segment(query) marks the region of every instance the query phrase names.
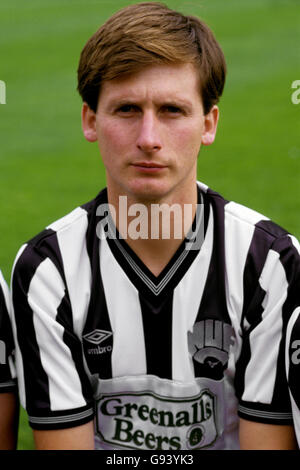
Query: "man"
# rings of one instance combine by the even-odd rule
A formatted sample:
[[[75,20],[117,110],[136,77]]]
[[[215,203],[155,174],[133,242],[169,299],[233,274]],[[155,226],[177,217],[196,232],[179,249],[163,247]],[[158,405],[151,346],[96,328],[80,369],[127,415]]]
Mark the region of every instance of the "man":
[[[13,340],[9,316],[8,314],[9,296],[8,288],[0,270],[0,450],[12,450],[16,448],[17,438],[18,410],[17,390],[15,378],[14,367],[12,362]]]
[[[115,14],[91,38],[82,51],[78,71],[78,89],[83,99],[82,124],[85,138],[90,142],[98,142],[106,170],[107,186],[96,198],[51,225],[21,248],[16,259],[12,284],[16,326],[17,358],[21,400],[27,410],[38,449],[129,449],[167,450],[188,449],[292,449],[295,445],[291,409],[284,364],[285,331],[289,318],[300,302],[296,286],[300,275],[299,253],[290,234],[260,214],[224,199],[205,185],[196,181],[198,155],[201,145],[213,144],[219,115],[217,103],[223,91],[226,67],[222,51],[208,27],[198,19],[186,16],[155,2],[129,6]]]

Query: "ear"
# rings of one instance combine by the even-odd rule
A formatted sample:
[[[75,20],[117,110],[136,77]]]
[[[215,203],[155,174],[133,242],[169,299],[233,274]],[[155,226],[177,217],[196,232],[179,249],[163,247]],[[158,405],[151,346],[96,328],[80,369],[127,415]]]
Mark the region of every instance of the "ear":
[[[82,108],[81,116],[82,120],[82,127],[84,136],[88,142],[93,142],[97,141],[96,124],[96,114],[89,106],[86,102],[84,102]]]
[[[204,127],[202,136],[202,140],[201,140],[203,145],[210,145],[214,142],[216,134],[217,127],[219,116],[219,111],[218,106],[214,105],[209,112],[209,113],[204,116]]]

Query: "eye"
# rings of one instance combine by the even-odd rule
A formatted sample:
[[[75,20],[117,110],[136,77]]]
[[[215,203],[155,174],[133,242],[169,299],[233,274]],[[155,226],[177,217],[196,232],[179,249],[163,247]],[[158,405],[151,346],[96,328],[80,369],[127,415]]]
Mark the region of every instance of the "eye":
[[[139,109],[138,106],[131,104],[124,104],[117,108],[117,113],[122,114],[130,114],[135,113],[140,110]]]
[[[183,110],[179,107],[175,105],[164,105],[162,108],[162,112],[172,115],[178,115],[183,114]]]

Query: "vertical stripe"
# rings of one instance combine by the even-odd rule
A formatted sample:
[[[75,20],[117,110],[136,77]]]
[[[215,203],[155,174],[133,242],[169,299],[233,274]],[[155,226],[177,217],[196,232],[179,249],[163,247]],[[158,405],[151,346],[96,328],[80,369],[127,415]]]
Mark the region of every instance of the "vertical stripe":
[[[82,334],[89,304],[91,287],[91,268],[86,245],[86,233],[88,226],[87,212],[81,208],[77,208],[65,217],[50,225],[47,230],[58,230],[53,237],[48,237],[47,242],[47,247],[52,260],[60,274],[65,286],[65,295],[57,311],[56,321],[65,327],[63,339],[68,348],[70,349],[77,373],[80,378],[83,396],[89,401],[91,397],[91,385],[89,381],[90,372],[86,365],[82,349]]]
[[[9,315],[10,309],[10,303],[8,287],[0,270],[0,383],[2,383],[2,390],[4,387],[4,383],[12,385],[11,379],[12,377],[12,371],[15,377],[15,372],[10,370],[11,359],[11,355],[14,348],[13,343],[12,333],[10,319]]]
[[[33,323],[33,313],[28,303],[27,297],[29,286],[37,268],[41,262],[41,258],[38,252],[34,251],[30,245],[25,245],[19,250],[14,264],[12,280],[12,296],[14,308],[14,322],[16,349],[16,359],[20,398],[21,404],[30,413],[37,406],[48,409],[50,406],[48,388],[48,378],[42,366]],[[38,392],[34,385],[33,377],[38,377],[40,383],[44,384]]]
[[[255,230],[255,224],[262,220],[262,215],[243,206],[230,201],[225,207],[225,246],[226,268],[226,296],[228,312],[234,329],[237,332],[235,348],[236,359],[239,356],[241,347],[241,325],[243,310],[247,301],[247,293],[250,292],[247,274],[248,273],[247,264],[250,260],[251,250],[253,246],[260,246],[253,242],[253,237]],[[250,278],[251,282],[256,281],[256,288],[258,279],[255,279],[255,274],[252,269]],[[260,261],[264,262],[264,256],[262,256]],[[253,295],[252,289],[250,294]],[[246,283],[245,276],[247,277]]]
[[[104,288],[110,320],[113,332],[112,375],[115,377],[126,375],[146,374],[146,366],[145,345],[142,318],[138,292],[119,265],[111,252],[106,239],[102,239],[100,243],[100,270]]]
[[[210,216],[205,239],[198,255],[183,278],[174,291],[173,304],[173,321],[172,344],[172,353],[173,357],[172,372],[173,380],[186,381],[191,381],[194,377],[194,371],[192,359],[189,354],[188,347],[188,331],[192,332],[197,315],[205,285],[213,249],[213,231],[214,227],[212,209],[210,209]]]
[[[69,225],[65,226],[66,220],[64,217],[64,227],[60,228],[61,220],[56,222],[48,227],[54,230],[58,230],[57,235],[57,239],[63,262],[64,271],[72,309],[73,323],[73,327],[76,334],[81,337],[83,328],[85,321],[90,297],[91,275],[91,268],[86,246],[85,240],[88,223],[87,214],[84,209],[78,208],[68,216],[70,225],[72,222],[72,230],[68,229]]]
[[[212,210],[214,220],[213,235],[213,248],[205,286],[198,313],[197,322],[201,321],[207,318],[216,319],[221,320],[219,321],[230,323],[229,313],[228,315],[226,300],[225,277],[226,266],[225,265],[225,252],[224,229],[225,218],[224,213],[224,208],[226,201],[217,194],[210,190],[208,192],[204,199],[208,199]]]
[[[240,398],[244,392],[245,384],[245,371],[248,363],[251,357],[251,351],[248,332],[250,327],[260,321],[263,310],[262,304],[265,294],[259,283],[259,279],[264,266],[266,257],[273,240],[273,237],[269,235],[259,227],[263,223],[261,214],[239,205],[230,203],[228,206],[228,220],[231,231],[226,234],[226,239],[228,262],[228,303],[234,327],[237,333],[234,352],[236,364],[235,385],[236,394]],[[248,210],[251,223],[247,222]],[[240,217],[238,217],[239,211],[241,211]],[[232,238],[233,244],[229,244]],[[237,226],[234,221],[239,222]]]
[[[282,306],[287,296],[288,285],[284,269],[279,261],[279,254],[270,249],[260,280],[260,284],[263,290],[267,292],[263,305],[264,310],[262,314],[262,321],[250,332],[250,347],[252,354],[245,373],[245,390],[242,397],[244,401],[260,402],[270,404],[272,401],[277,370],[276,366],[278,357],[280,340],[282,333]]]
[[[4,278],[0,269],[0,288],[2,292],[5,303],[5,307],[8,313],[10,312],[10,300],[8,287]]]
[[[86,235],[86,239],[87,251],[91,268],[92,277],[91,294],[87,316],[83,332],[83,338],[84,358],[90,374],[97,374],[100,379],[112,379],[111,354],[111,349],[113,346],[113,336],[107,337],[101,345],[106,349],[102,354],[94,354],[91,350],[92,344],[86,339],[86,335],[89,335],[97,330],[107,333],[112,332],[101,274],[100,274],[99,251],[99,239],[95,236],[96,230],[96,225],[97,221],[95,215],[95,211],[92,211],[88,216],[88,229]]]
[[[276,240],[272,247],[272,249],[280,254],[280,261],[285,273],[288,284],[288,291],[287,298],[282,308],[282,313],[283,327],[282,336],[279,353],[279,357],[277,365],[277,375],[274,390],[273,402],[277,407],[282,405],[284,402],[285,407],[289,409],[289,395],[286,382],[285,369],[285,352],[286,330],[290,316],[299,305],[300,266],[299,252],[297,250],[297,246],[293,242],[293,237],[283,236]]]
[[[247,255],[253,235],[255,227],[250,224],[240,224],[240,220],[232,215],[230,211],[231,202],[225,208],[225,238],[226,268],[226,290],[227,306],[231,321],[236,332],[241,332],[241,327],[240,327],[243,308],[244,296],[244,291],[243,278]],[[238,347],[237,354],[239,355],[240,344]],[[236,339],[240,339],[238,335]]]
[[[81,387],[81,383],[72,359],[70,350],[64,342],[63,338],[64,330],[63,326],[56,321],[57,310],[65,294],[65,287],[52,262],[47,258],[38,267],[29,287],[28,296],[28,303],[33,312],[33,322],[35,330],[38,332],[37,339],[40,354],[41,362],[46,373],[47,371],[50,402],[50,410],[55,411],[79,407],[87,405],[82,396]],[[48,345],[53,344],[53,349]]]
[[[18,389],[21,403],[24,408],[26,408],[26,397],[25,390],[24,373],[23,360],[19,344],[17,340],[17,329],[15,317],[14,312],[14,304],[15,303],[11,302],[11,313],[12,311],[11,320],[12,328],[15,345],[15,358],[16,374],[18,378]],[[15,266],[23,252],[26,248],[27,244],[23,244],[25,245],[21,246],[15,258],[12,269],[11,280],[11,300],[13,297],[13,277]]]
[[[64,327],[63,341],[69,349],[81,383],[83,397],[90,403],[93,395],[91,387],[89,371],[85,363],[81,340],[73,330],[72,313],[70,302],[68,294],[65,289],[65,294],[57,310],[56,322]],[[70,367],[73,368],[72,362]]]
[[[167,379],[172,379],[172,315],[173,291],[167,295],[162,295],[158,298],[153,295],[152,301],[150,301],[140,293],[139,297],[142,314],[145,343],[145,347],[147,374]]]

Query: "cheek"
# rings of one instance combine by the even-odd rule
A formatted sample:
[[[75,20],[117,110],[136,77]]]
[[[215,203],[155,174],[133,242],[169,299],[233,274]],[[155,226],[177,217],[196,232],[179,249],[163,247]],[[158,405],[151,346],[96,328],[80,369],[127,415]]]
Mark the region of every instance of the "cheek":
[[[174,128],[172,133],[170,135],[170,139],[169,141],[181,158],[184,156],[186,161],[186,159],[193,160],[197,158],[201,144],[202,131],[201,126],[197,125],[197,126],[191,124],[183,127]]]
[[[104,154],[104,153],[115,154],[119,154],[121,151],[126,149],[130,143],[132,139],[130,129],[127,127],[118,125],[116,122],[112,121],[113,122],[102,123],[97,129],[97,134],[100,151]]]

